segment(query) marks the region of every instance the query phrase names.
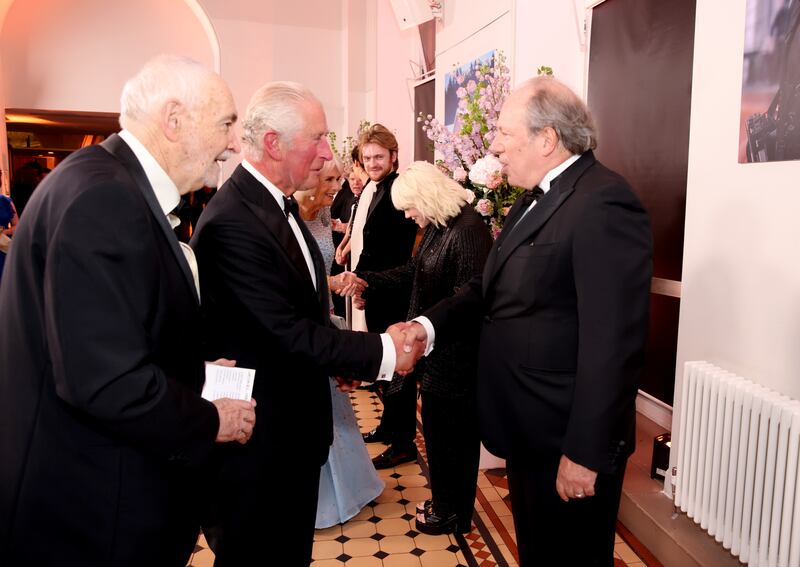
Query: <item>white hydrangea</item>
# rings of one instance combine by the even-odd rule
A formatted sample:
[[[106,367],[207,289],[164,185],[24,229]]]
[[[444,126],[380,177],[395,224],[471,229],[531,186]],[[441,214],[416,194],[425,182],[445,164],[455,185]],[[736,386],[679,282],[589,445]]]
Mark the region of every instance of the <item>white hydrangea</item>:
[[[475,162],[470,169],[469,174],[469,179],[475,184],[486,186],[491,177],[496,175],[502,170],[502,164],[496,156],[492,154],[488,154]]]

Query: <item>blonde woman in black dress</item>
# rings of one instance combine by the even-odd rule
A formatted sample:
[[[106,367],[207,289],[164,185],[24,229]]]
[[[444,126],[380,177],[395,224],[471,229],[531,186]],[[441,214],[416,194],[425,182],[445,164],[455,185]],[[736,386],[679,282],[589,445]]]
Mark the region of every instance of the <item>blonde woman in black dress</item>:
[[[492,243],[489,229],[467,200],[467,191],[429,162],[415,162],[398,177],[392,188],[392,203],[425,230],[416,254],[406,265],[383,272],[356,272],[357,278],[344,292],[357,295],[354,300],[368,302],[378,297],[385,298],[410,290],[409,320],[455,292],[462,285],[481,272]],[[457,341],[437,342],[435,350],[419,362],[415,372],[405,377],[396,376],[389,387],[389,393],[402,387],[403,380],[421,380],[423,426],[431,484],[432,500],[418,505],[416,526],[419,531],[428,534],[465,533],[470,531],[474,503],[480,449],[475,399],[478,328],[465,328]]]

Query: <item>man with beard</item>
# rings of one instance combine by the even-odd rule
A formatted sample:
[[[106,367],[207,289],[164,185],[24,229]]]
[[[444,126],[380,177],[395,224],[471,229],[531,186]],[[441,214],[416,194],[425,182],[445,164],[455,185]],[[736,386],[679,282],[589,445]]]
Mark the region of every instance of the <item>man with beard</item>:
[[[416,224],[392,205],[391,188],[398,174],[398,144],[395,136],[383,124],[374,124],[359,136],[359,149],[361,162],[370,180],[363,190],[352,224],[350,244],[351,264],[352,271],[380,272],[406,264],[411,257],[417,230]],[[372,460],[377,469],[389,468],[416,459],[414,440],[416,436],[416,380],[394,380],[385,386],[383,399],[384,409],[379,426],[363,436],[366,443],[381,442],[389,444],[389,448]],[[376,294],[370,294],[366,309],[354,303],[352,311],[353,330],[383,330],[395,321],[405,317],[408,309],[409,295]]]
[[[237,116],[231,94],[221,78],[195,61],[175,56],[157,56],[126,84],[121,97],[120,134],[71,155],[50,174],[35,192],[17,229],[0,294],[0,308],[7,331],[0,334],[0,555],[8,565],[184,566],[196,541],[200,521],[197,494],[199,471],[217,442],[248,441],[255,418],[251,403],[225,399],[210,403],[199,396],[205,367],[199,351],[199,298],[193,257],[180,247],[167,217],[184,193],[217,183],[218,163],[239,149],[232,128]]]

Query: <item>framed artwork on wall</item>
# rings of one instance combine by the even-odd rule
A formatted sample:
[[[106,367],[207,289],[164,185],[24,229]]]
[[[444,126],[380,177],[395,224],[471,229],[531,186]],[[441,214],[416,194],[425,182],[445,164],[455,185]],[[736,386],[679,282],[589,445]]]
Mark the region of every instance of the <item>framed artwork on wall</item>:
[[[742,163],[782,161],[800,159],[800,61],[800,2],[796,0],[747,0],[744,36],[742,88],[738,161]]]
[[[459,66],[450,71],[445,73],[444,90],[444,123],[449,130],[453,132],[457,108],[459,103],[458,89],[462,88],[466,89],[470,88],[470,81],[474,84],[478,82],[476,76],[481,65],[488,65],[492,68],[494,61],[495,49],[476,58],[465,64]]]

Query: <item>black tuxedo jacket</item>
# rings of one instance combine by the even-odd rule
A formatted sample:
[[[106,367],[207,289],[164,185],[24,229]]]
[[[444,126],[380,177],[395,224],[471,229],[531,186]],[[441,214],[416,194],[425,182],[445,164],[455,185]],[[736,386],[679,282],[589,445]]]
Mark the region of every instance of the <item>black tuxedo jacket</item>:
[[[357,267],[359,271],[379,272],[404,265],[411,258],[418,226],[414,221],[405,218],[404,212],[394,208],[391,197],[391,188],[398,174],[393,171],[377,184],[376,191],[370,204],[367,218],[363,230],[363,248]],[[372,295],[365,314],[368,328],[372,331],[383,332],[389,325],[405,319],[410,295],[406,292],[402,294],[382,295],[377,293]]]
[[[486,447],[497,456],[526,460],[538,454],[563,455],[595,471],[615,472],[635,447],[635,403],[648,323],[649,290],[652,268],[652,241],[649,218],[623,178],[599,164],[589,150],[555,180],[550,190],[514,228],[514,223],[521,214],[519,203],[510,211],[505,228],[489,254],[482,276],[474,279],[453,298],[443,301],[426,313],[439,336],[446,337],[474,318],[483,318],[479,358],[478,398],[482,433]]]
[[[48,564],[93,565],[184,565],[193,548],[200,522],[195,509],[195,472],[187,467],[203,463],[211,452],[219,425],[215,406],[199,397],[203,368],[198,335],[199,309],[196,292],[186,260],[138,161],[122,139],[114,135],[101,146],[88,147],[69,156],[37,189],[17,230],[0,291],[0,424],[0,556],[10,565]]]
[[[326,271],[318,247],[301,219],[297,219],[314,260],[317,280],[315,289],[299,245],[281,207],[264,186],[240,165],[204,210],[191,243],[197,253],[209,356],[235,359],[239,366],[256,369],[254,389],[257,419],[253,436],[247,446],[223,447],[223,452],[236,454],[238,459],[251,460],[253,467],[275,466],[276,459],[298,466],[320,466],[326,462],[332,438],[332,425],[329,376],[350,376],[373,380],[378,373],[382,355],[379,335],[336,330],[330,323]],[[302,392],[304,413],[302,421],[296,418],[297,404],[287,403],[286,394],[291,391]]]

